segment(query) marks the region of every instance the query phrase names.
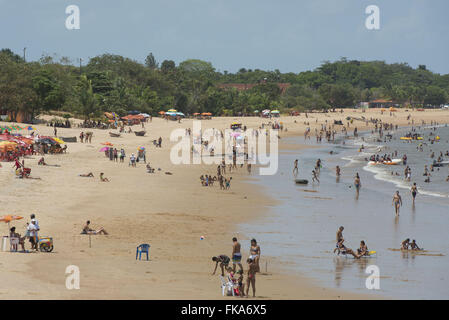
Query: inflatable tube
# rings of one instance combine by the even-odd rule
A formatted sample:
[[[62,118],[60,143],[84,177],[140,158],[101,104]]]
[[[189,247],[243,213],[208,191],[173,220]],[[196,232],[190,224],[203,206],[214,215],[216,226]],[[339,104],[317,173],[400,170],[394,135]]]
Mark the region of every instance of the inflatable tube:
[[[301,184],[305,185],[308,184],[308,180],[304,179],[296,179],[295,182],[297,184]]]

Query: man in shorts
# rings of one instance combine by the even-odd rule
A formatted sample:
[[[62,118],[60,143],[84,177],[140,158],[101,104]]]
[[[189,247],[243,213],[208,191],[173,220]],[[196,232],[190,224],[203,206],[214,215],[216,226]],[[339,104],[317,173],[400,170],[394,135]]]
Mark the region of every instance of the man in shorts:
[[[232,256],[233,268],[233,272],[237,271],[236,270],[236,265],[238,265],[241,271],[242,270],[243,272],[243,267],[241,263],[242,256],[240,250],[241,250],[241,246],[236,237],[235,237],[231,240],[233,241]]]

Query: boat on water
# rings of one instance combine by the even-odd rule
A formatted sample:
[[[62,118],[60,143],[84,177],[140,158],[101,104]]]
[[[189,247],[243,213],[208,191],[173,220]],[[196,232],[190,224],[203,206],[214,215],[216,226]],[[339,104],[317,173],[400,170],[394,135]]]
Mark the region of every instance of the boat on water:
[[[402,161],[402,159],[393,159],[390,161],[369,161],[368,164],[371,165],[399,165]]]

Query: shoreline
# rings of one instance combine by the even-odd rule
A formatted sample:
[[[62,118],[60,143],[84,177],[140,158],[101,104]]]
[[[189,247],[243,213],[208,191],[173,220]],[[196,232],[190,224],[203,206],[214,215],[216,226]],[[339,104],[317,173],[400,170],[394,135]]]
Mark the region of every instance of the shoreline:
[[[33,175],[43,177],[42,181],[18,181],[5,165],[0,170],[0,175],[6,178],[10,191],[1,201],[6,213],[23,215],[25,219],[15,223],[20,232],[30,213],[36,214],[44,234],[54,237],[55,249],[54,253],[22,254],[2,253],[4,271],[0,276],[7,289],[8,299],[222,299],[217,276],[209,276],[213,268],[210,256],[220,254],[229,254],[232,246],[231,239],[238,225],[267,214],[275,202],[251,182],[244,169],[232,175],[234,179],[229,192],[200,186],[198,177],[203,173],[215,174],[215,166],[175,166],[167,162],[167,145],[160,150],[149,147],[151,165],[172,172],[174,176],[146,174],[142,165],[137,169],[111,162],[98,152],[100,142],[109,141],[123,143],[134,151],[144,141],[146,146],[160,135],[166,140],[171,129],[190,126],[191,120],[184,120],[181,125],[154,119],[146,138],[125,135],[123,141],[107,137],[108,130],[88,129],[95,132],[92,145],[78,143],[69,145],[69,155],[46,156],[46,161],[53,164],[59,161],[61,168],[36,167],[37,156],[25,163],[32,163]],[[316,286],[313,280],[301,275],[289,275],[281,266],[274,267],[273,257],[269,257],[269,274],[257,276],[257,293],[260,299],[368,299],[374,298]],[[92,237],[92,248],[88,247],[86,236],[79,235],[83,222],[89,218],[96,225],[103,225],[111,235]],[[69,264],[79,265],[81,274],[81,290],[66,290],[65,285],[65,267]],[[300,117],[282,117],[289,131],[280,136],[303,135],[305,125],[292,122]],[[151,244],[149,263],[134,260],[136,245],[146,242]],[[209,127],[221,128],[237,118],[229,117],[202,122]],[[270,120],[257,118],[240,118],[251,127]],[[83,129],[58,129],[63,136],[78,135]],[[96,180],[100,169],[112,181],[108,184],[103,184]],[[81,178],[76,175],[94,170],[95,179]],[[52,128],[38,125],[43,134],[50,134]],[[280,149],[283,153],[287,148],[281,139]],[[20,200],[20,193],[27,193],[26,201]],[[312,114],[328,120],[326,114]],[[245,257],[247,248],[242,244],[242,251]],[[199,236],[206,236],[201,242]]]

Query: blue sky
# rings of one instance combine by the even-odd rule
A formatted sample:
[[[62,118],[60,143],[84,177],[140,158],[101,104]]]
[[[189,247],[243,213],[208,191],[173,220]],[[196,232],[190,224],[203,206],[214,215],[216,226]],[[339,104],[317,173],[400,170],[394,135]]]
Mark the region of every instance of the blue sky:
[[[241,68],[272,70],[278,69],[282,72],[299,72],[316,68],[325,60],[335,60],[341,57],[363,60],[384,60],[388,62],[406,62],[415,67],[423,63],[431,70],[438,73],[449,73],[449,0],[443,0],[276,0],[108,0],[0,0],[0,48],[10,48],[21,55],[27,46],[27,60],[37,60],[44,53],[70,57],[76,63],[77,58],[87,59],[106,52],[122,55],[143,62],[148,52],[153,52],[157,60],[171,59],[178,63],[191,57],[209,61],[220,71],[234,72]],[[365,29],[365,8],[369,5],[376,5],[380,7],[381,29],[376,32]],[[65,8],[69,5],[79,5],[81,30],[67,30],[65,26]]]

